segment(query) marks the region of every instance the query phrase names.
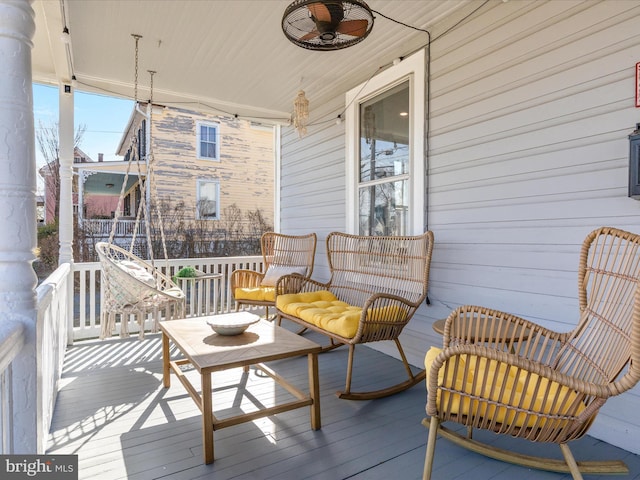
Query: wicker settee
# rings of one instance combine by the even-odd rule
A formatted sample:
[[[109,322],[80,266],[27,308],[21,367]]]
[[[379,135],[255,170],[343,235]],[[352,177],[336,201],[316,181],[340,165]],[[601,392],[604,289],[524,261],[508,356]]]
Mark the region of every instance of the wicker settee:
[[[345,390],[337,393],[342,398],[362,400],[387,396],[409,388],[425,378],[425,370],[414,375],[407,361],[399,339],[400,334],[426,297],[434,234],[430,231],[418,236],[359,236],[336,232],[330,233],[325,241],[331,275],[330,280],[324,283],[294,275],[285,276],[280,279],[276,288],[276,315],[278,323],[285,319],[328,336],[331,342],[324,350],[331,349],[341,345],[349,345],[349,352]],[[408,377],[405,381],[381,390],[362,392],[351,392],[351,385],[355,345],[386,340],[393,341],[397,347]]]

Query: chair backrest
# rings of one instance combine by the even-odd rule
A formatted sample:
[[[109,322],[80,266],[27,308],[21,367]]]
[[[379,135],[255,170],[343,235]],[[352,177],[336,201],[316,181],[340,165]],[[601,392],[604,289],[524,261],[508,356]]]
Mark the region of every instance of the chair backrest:
[[[577,378],[602,385],[615,381],[613,388],[623,391],[632,387],[640,378],[640,235],[634,234],[610,227],[603,227],[590,233],[583,242],[578,273],[579,299],[581,318],[571,337],[556,357],[555,368]]]
[[[261,246],[264,263],[265,272],[269,266],[286,267],[304,267],[306,271],[305,277],[310,277],[313,271],[317,239],[316,233],[312,233],[304,235],[288,235],[272,232],[265,232],[261,238]]]
[[[110,301],[122,306],[127,305],[134,305],[142,301],[146,301],[154,295],[170,288],[180,289],[172,280],[150,264],[129,252],[115,245],[104,242],[98,242],[95,247],[101,264],[102,273],[101,279],[105,284],[105,294],[109,296]]]
[[[328,260],[331,272],[331,290],[339,299],[352,305],[363,306],[368,298],[377,293],[396,295],[416,304],[426,298],[431,257],[433,246],[433,233],[429,231],[417,236],[359,236],[336,232],[330,233],[326,239]]]

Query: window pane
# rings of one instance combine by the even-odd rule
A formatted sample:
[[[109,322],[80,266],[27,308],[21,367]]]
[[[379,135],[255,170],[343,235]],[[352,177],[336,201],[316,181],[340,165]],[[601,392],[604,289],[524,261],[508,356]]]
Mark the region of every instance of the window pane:
[[[197,209],[198,207],[198,217],[204,219],[212,219],[217,218],[217,200],[218,182],[200,182],[199,187],[199,195]]]
[[[212,158],[216,158],[216,145],[211,143],[203,142],[200,143],[201,156],[203,157]]]
[[[407,81],[378,96],[371,100],[360,105],[360,181],[364,182],[406,174],[409,167],[409,82]]]
[[[405,180],[360,187],[359,193],[359,235],[406,235],[408,216],[408,184]]]
[[[210,142],[215,141],[215,129],[214,129],[210,127],[205,127],[206,134],[205,135],[205,141]]]
[[[200,149],[199,152],[200,157],[207,158],[217,158],[217,128],[213,126],[201,125],[200,128],[200,140],[199,145]]]

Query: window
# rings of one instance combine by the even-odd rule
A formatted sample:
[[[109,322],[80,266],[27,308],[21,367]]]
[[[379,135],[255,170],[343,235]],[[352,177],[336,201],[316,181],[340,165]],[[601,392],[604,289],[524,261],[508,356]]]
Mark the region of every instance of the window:
[[[368,83],[359,86],[347,93],[346,127],[347,131],[347,227],[350,232],[362,235],[411,235],[423,232],[423,215],[425,202],[424,181],[424,89],[425,69],[424,52],[420,52],[372,78]]]
[[[197,180],[197,187],[196,212],[196,219],[215,220],[219,219],[218,211],[219,203],[219,182],[216,180]]]
[[[141,160],[146,159],[147,150],[146,147],[147,132],[146,131],[146,121],[143,119],[137,133],[138,139],[137,137],[138,149],[138,159]]]
[[[360,161],[359,176],[357,184],[359,201],[359,235],[405,235],[407,231],[409,164],[409,80],[371,99],[360,104],[359,110],[360,126],[360,144],[359,153]]]
[[[205,159],[219,160],[219,124],[211,123],[204,123],[198,122],[196,126],[197,132],[197,146],[198,158]]]

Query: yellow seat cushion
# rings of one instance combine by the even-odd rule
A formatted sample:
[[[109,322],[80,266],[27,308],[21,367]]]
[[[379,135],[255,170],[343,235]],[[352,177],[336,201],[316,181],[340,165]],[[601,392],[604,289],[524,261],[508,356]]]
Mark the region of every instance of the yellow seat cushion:
[[[297,294],[288,294],[277,296],[276,305],[279,310],[289,315],[299,318],[324,330],[338,335],[345,338],[352,338],[356,335],[362,313],[362,308],[339,300],[334,294],[326,290],[312,292],[305,292]],[[393,305],[370,310],[367,314],[367,320],[384,322],[386,320],[392,321],[405,320],[407,312],[398,306]]]
[[[438,372],[438,385],[450,388],[516,408],[555,415],[578,414],[585,409],[583,402],[574,409],[574,403],[579,400],[578,393],[553,381],[508,365],[472,355],[461,355],[456,373],[450,366],[445,380],[444,366]],[[484,403],[480,408],[480,402],[458,394],[438,391],[436,402],[438,410],[444,404],[447,411],[454,414],[471,415],[494,418],[497,423],[505,423],[528,427],[543,426],[547,420],[539,421],[539,417]],[[428,373],[435,359],[443,350],[432,346],[425,356],[425,366]],[[484,381],[474,385],[475,371],[483,372]],[[558,394],[563,400],[559,402],[544,401],[548,398],[553,399]],[[492,387],[497,374],[496,385]]]
[[[306,292],[295,294],[287,294],[278,296],[276,302],[277,308],[284,313],[297,317],[322,329],[346,338],[353,338],[357,331],[362,309],[338,300],[334,294],[325,290],[313,292]]]
[[[275,302],[275,287],[268,287],[258,286],[260,287],[248,288],[236,288],[234,291],[234,298],[237,300],[245,300]]]

